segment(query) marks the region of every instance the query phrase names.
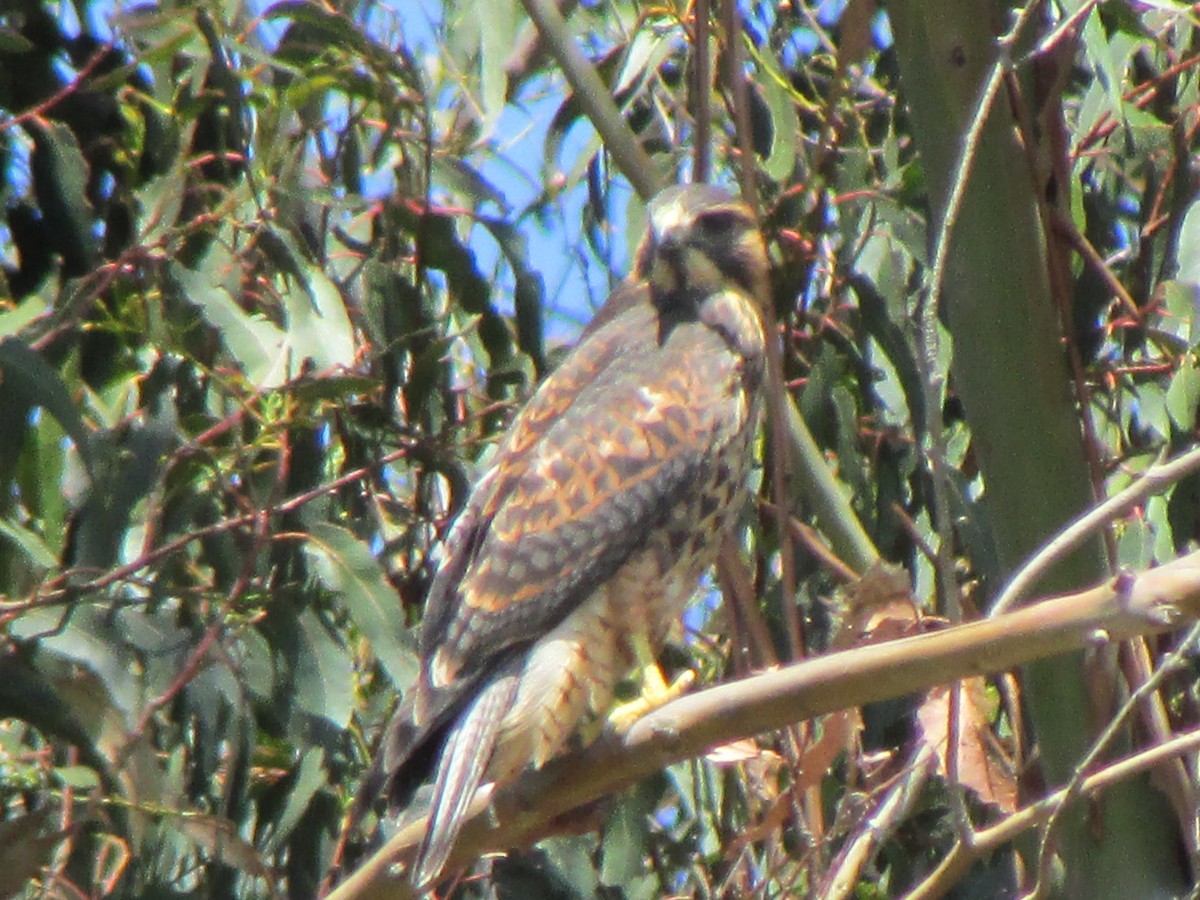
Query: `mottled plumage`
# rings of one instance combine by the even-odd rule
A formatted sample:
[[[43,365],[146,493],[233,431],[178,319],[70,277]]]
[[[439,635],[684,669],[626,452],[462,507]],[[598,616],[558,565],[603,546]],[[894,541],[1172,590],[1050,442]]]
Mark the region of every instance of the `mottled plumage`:
[[[633,668],[637,641],[656,649],[694,591],[740,505],[765,368],[762,317],[768,290],[767,256],[750,211],[719,189],[697,186],[667,189],[650,203],[650,225],[630,279],[608,299],[578,345],[519,413],[447,537],[426,604],[420,639],[421,673],[385,738],[363,790],[403,806],[436,764],[430,826],[411,878],[418,887],[440,875],[475,790],[483,781],[505,782],[554,756],[587,719],[608,709],[615,685]]]

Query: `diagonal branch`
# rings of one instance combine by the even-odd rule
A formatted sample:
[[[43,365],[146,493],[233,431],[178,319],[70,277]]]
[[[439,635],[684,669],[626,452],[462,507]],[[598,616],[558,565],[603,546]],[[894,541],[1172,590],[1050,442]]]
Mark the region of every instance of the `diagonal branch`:
[[[779,728],[832,711],[899,696],[970,675],[996,673],[1039,659],[1079,648],[1168,630],[1200,615],[1200,555],[1200,550],[1138,575],[1122,575],[1082,592],[1051,599],[1012,613],[935,632],[824,656],[701,691],[670,703],[640,719],[625,734],[601,740],[586,749],[557,760],[498,792],[482,789],[472,802],[470,819],[450,864],[463,864],[491,849],[525,845],[552,832],[556,821],[576,809],[611,794],[667,766],[694,757],[719,744]],[[416,848],[425,828],[420,818],[402,829],[329,896],[335,899],[409,896],[400,863]]]
[[[595,68],[580,50],[559,10],[551,0],[522,0],[522,4],[537,28],[547,49],[559,65],[581,105],[622,174],[628,179],[643,200],[648,199],[662,187],[653,164],[620,112]]]

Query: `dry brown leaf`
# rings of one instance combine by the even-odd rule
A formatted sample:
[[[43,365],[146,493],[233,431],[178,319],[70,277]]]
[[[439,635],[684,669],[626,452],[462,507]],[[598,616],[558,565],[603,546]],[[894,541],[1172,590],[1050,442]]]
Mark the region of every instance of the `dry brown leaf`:
[[[714,765],[723,766],[742,764],[745,770],[748,786],[754,795],[767,802],[772,802],[779,796],[777,775],[784,762],[782,756],[773,750],[763,747],[755,739],[744,739],[720,745],[707,752],[705,758]]]
[[[735,860],[748,844],[766,839],[772,835],[780,832],[791,807],[790,797],[785,794],[774,801],[763,818],[754,824],[734,835],[723,855],[727,861]]]
[[[892,640],[922,632],[938,624],[941,620],[921,615],[910,590],[909,577],[903,569],[877,563],[862,578],[842,591],[835,604],[841,627],[831,643],[831,649],[835,650]]]
[[[756,758],[762,753],[767,752],[773,753],[773,751],[765,751],[754,739],[743,739],[716,746],[706,753],[705,758],[715,765],[721,766],[730,765]]]
[[[1017,800],[1016,778],[1011,763],[1003,757],[991,733],[989,707],[985,681],[981,676],[964,680],[959,707],[958,748],[958,780],[985,802],[996,806],[1004,812],[1015,812]],[[951,686],[939,686],[930,690],[916,713],[921,739],[931,746],[937,756],[939,774],[946,778],[948,754],[947,749]]]
[[[841,752],[852,750],[862,726],[861,714],[858,708],[839,711],[822,717],[820,721],[821,734],[816,740],[812,741],[803,749],[799,762],[799,773],[797,777],[797,788],[802,791],[818,786]]]

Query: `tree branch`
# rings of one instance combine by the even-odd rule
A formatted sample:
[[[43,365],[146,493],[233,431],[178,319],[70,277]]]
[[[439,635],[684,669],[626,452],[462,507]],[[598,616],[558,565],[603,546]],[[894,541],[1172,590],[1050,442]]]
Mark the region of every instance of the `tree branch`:
[[[662,186],[653,163],[626,122],[593,65],[581,52],[560,12],[551,0],[522,0],[522,4],[543,38],[546,48],[556,61],[618,168],[645,201],[654,195]]]
[[[832,711],[899,696],[970,675],[998,673],[1037,659],[1080,648],[1168,630],[1200,615],[1200,554],[1200,550],[1138,575],[1121,575],[1085,591],[1056,598],[1001,616],[909,638],[835,653],[714,687],[673,701],[636,722],[624,735],[607,737],[581,751],[558,759],[494,794],[490,786],[478,792],[450,866],[463,864],[492,849],[526,845],[552,832],[556,820],[670,765],[700,755],[716,745],[779,728]],[[423,816],[405,826],[330,895],[331,899],[411,896],[398,863],[406,859],[421,840],[425,827]]]

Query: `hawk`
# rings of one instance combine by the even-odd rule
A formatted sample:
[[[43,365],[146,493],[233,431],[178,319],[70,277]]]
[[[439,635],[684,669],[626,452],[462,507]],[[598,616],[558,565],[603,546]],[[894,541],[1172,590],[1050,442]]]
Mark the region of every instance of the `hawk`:
[[[405,806],[432,771],[433,791],[427,834],[409,876],[415,888],[425,888],[441,874],[475,791],[483,781],[506,783],[527,767],[544,765],[585,724],[610,708],[614,687],[637,666],[646,666],[644,690],[666,690],[653,657],[691,596],[740,510],[765,371],[764,315],[769,295],[769,266],[764,243],[749,209],[721,189],[699,185],[668,188],[649,203],[649,225],[630,278],[601,307],[579,343],[516,417],[447,536],[427,598],[419,640],[420,676],[391,723],[360,794],[360,802],[385,793],[393,809]]]

